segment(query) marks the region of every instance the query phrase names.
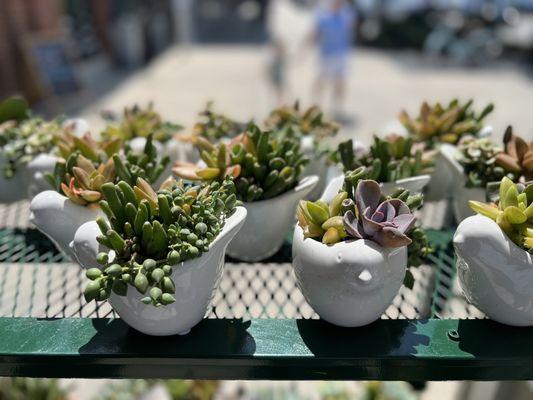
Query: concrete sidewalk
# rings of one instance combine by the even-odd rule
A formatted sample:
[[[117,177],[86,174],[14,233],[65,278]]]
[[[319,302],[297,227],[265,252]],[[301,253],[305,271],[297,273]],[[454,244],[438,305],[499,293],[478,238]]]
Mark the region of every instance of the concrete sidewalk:
[[[481,69],[472,69],[438,66],[438,62],[426,60],[418,53],[398,52],[358,49],[351,55],[349,86],[345,110],[357,123],[343,131],[343,136],[353,136],[367,142],[373,133],[385,134],[394,129],[398,112],[404,108],[414,114],[423,99],[447,101],[456,96],[462,99],[474,98],[478,110],[493,101],[497,107],[487,121],[495,127],[495,133],[498,138],[508,124],[513,124],[517,133],[533,138],[533,123],[530,109],[533,102],[533,82],[522,66],[509,62],[500,62]],[[97,113],[102,109],[120,110],[123,106],[135,103],[145,104],[152,99],[165,117],[180,122],[190,128],[207,101],[214,100],[216,109],[242,120],[253,118],[261,120],[275,104],[266,76],[268,51],[265,47],[225,46],[199,46],[190,48],[176,47],[170,49],[145,68],[127,78],[106,95],[81,112],[97,130],[103,125]],[[301,99],[304,104],[310,104],[313,99],[311,90],[315,73],[315,56],[310,53],[291,61],[289,73],[290,78],[289,99]]]

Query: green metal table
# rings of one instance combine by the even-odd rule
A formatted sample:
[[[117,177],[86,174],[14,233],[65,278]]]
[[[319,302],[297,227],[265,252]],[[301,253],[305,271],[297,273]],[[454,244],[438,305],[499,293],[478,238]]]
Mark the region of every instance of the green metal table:
[[[403,287],[380,320],[366,327],[351,329],[336,327],[318,319],[297,288],[290,264],[290,245],[285,246],[272,258],[262,263],[247,264],[228,259],[224,275],[210,311],[204,320],[187,335],[159,338],[144,335],[130,328],[117,317],[107,303],[85,303],[82,293],[85,278],[80,268],[61,255],[48,240],[27,224],[27,202],[0,207],[0,376],[117,378],[267,379],[365,379],[422,381],[471,379],[480,380],[533,379],[533,329],[507,327],[484,318],[483,314],[466,302],[457,286],[451,238],[453,231],[445,227],[446,203],[425,205],[421,220],[430,228],[430,238],[437,249],[421,267],[411,270],[415,278],[413,289]]]

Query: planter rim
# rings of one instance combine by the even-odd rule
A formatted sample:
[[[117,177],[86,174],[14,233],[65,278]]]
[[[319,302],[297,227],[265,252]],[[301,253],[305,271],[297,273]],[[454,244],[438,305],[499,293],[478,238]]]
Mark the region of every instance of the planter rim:
[[[234,213],[226,219],[222,229],[209,246],[209,251],[203,253],[198,257],[180,262],[181,266],[180,268],[189,267],[193,267],[197,261],[199,262],[209,255],[208,253],[217,245],[225,234],[235,228],[245,220],[248,211],[243,206],[237,206]],[[96,221],[88,221],[79,227],[76,232],[84,230],[88,224],[96,224]],[[73,240],[69,245],[75,255],[76,254],[74,242],[74,237]],[[79,263],[82,268],[86,269],[91,267]],[[97,264],[98,268],[102,269],[103,267]],[[115,251],[111,249],[107,249],[111,252]]]
[[[339,245],[343,244],[346,246],[358,242],[362,242],[364,245],[369,246],[376,247],[376,250],[382,252],[382,253],[393,254],[397,251],[400,251],[404,247],[408,246],[392,247],[384,247],[377,243],[369,239],[353,239],[341,241],[332,245],[328,245],[318,241],[313,238],[303,238],[303,230],[298,223],[295,225],[295,229],[302,238],[302,244],[307,247],[329,251],[333,251],[333,249]]]
[[[431,175],[429,174],[419,174],[421,175],[417,175],[410,177],[404,178],[393,181],[385,182],[379,182],[380,185],[387,184],[400,184],[404,182],[409,182],[417,180],[426,180],[429,182]]]
[[[318,176],[314,175],[310,175],[300,179],[295,187],[277,196],[267,199],[256,201],[250,202],[246,202],[242,201],[242,205],[250,206],[262,204],[266,204],[268,202],[282,200],[287,197],[308,187],[309,186],[314,186],[319,180]]]
[[[324,191],[320,197],[320,200],[326,201],[330,201],[338,192],[342,188],[344,180],[344,173],[341,173],[329,181]],[[392,186],[397,187],[401,187],[401,183],[407,183],[419,181],[425,181],[423,187],[427,185],[431,179],[431,175],[427,174],[422,174],[411,177],[405,178],[398,180],[390,182],[378,182],[381,189]],[[341,184],[336,193],[332,195],[329,190],[331,186],[337,185],[340,180]],[[328,197],[331,196],[331,198]]]
[[[101,208],[98,203],[89,203],[88,205],[84,205],[78,204],[74,202],[69,198],[63,194],[55,190],[51,189],[40,192],[31,199],[31,202],[38,196],[42,194],[43,193],[49,193],[51,192],[56,194],[64,199],[70,203],[77,206],[93,210],[101,210]],[[30,215],[30,220],[32,218]],[[29,214],[31,215],[32,213]]]

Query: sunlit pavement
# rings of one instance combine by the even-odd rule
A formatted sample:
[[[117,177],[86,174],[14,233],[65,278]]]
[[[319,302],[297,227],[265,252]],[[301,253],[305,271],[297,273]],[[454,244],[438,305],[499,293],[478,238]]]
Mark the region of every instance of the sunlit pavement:
[[[501,136],[506,126],[512,123],[520,134],[533,137],[533,125],[531,118],[531,105],[533,101],[533,75],[523,66],[503,61],[476,69],[445,66],[443,61],[425,59],[419,53],[358,49],[352,52],[345,110],[347,116],[355,122],[342,133],[367,141],[373,133],[386,133],[396,128],[396,116],[402,107],[414,113],[423,99],[447,101],[455,96],[465,99],[473,98],[479,110],[488,102],[496,103],[496,110],[487,121],[494,126],[496,136]],[[153,100],[164,116],[190,127],[196,116],[208,100],[215,100],[215,108],[243,121],[254,117],[259,122],[276,103],[267,78],[268,47],[222,46],[198,46],[189,48],[177,47],[171,48],[145,68],[129,76],[103,97],[81,112],[96,128],[102,125],[97,113],[103,108],[119,110],[124,106],[136,102],[143,104]],[[287,101],[299,98],[305,105],[314,102],[312,87],[316,71],[316,56],[302,50],[291,57],[288,74]],[[96,76],[89,79],[100,79]]]

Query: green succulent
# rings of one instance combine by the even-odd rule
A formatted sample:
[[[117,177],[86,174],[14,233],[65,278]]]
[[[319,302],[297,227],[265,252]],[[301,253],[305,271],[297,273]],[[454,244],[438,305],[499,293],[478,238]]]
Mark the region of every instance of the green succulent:
[[[18,169],[32,160],[38,155],[44,153],[50,153],[55,146],[54,141],[57,134],[62,131],[61,121],[57,119],[49,122],[37,117],[30,117],[19,122],[14,120],[10,120],[0,124],[0,144],[2,154],[5,159],[5,163],[3,167],[3,172],[6,179],[12,178]]]
[[[495,144],[489,139],[483,138],[479,139],[470,137],[462,140],[458,147],[458,151],[456,156],[459,163],[463,166],[467,179],[465,186],[469,188],[479,187],[484,188],[491,182],[499,182],[505,175],[514,180],[513,172],[507,171],[503,166],[498,165],[497,160],[497,156],[502,152],[502,148]]]
[[[509,178],[505,177],[501,181],[499,187],[499,199],[494,203],[486,203],[470,200],[469,205],[474,211],[495,221],[506,235],[517,245],[527,251],[533,252],[533,182],[526,184],[515,184]]]
[[[303,137],[308,136],[313,138],[314,154],[320,157],[330,154],[331,150],[327,139],[335,136],[340,129],[340,125],[333,121],[328,120],[324,115],[323,111],[317,106],[312,106],[302,112],[298,101],[292,106],[282,106],[272,111],[264,123],[265,127],[274,132],[280,137],[288,137],[301,141]]]
[[[492,112],[494,108],[493,104],[489,104],[478,114],[472,110],[473,99],[463,104],[457,99],[453,99],[447,106],[443,106],[438,102],[433,105],[423,102],[420,108],[419,115],[415,118],[411,118],[405,110],[400,113],[399,120],[412,136],[416,142],[422,142],[426,144],[428,148],[432,148],[439,143],[444,143],[457,144],[463,136],[468,135],[477,136],[483,127],[483,121],[486,116]]]
[[[217,142],[223,138],[233,138],[246,129],[246,124],[234,120],[222,114],[213,111],[213,102],[208,102],[205,109],[199,114],[200,120],[194,125],[192,135],[195,136],[201,136],[212,142]]]
[[[71,155],[75,153],[79,153],[88,159],[94,162],[99,162],[107,159],[113,156],[113,154],[118,153],[123,147],[123,141],[120,139],[115,139],[96,141],[89,132],[80,137],[73,134],[70,128],[66,128],[54,137],[54,141],[57,146],[57,152],[60,157],[66,159]]]
[[[46,179],[56,191],[66,196],[74,203],[85,206],[98,206],[98,202],[105,197],[101,190],[103,183],[115,183],[121,180],[133,185],[137,182],[138,178],[143,178],[151,184],[156,182],[170,161],[168,157],[159,158],[156,150],[152,142],[152,137],[148,136],[143,153],[138,155],[129,150],[125,157],[117,153],[116,142],[97,142],[86,136],[73,142],[72,152],[66,159],[60,158],[56,163],[53,174],[47,174]],[[65,147],[62,154],[68,154]]]
[[[358,156],[353,152],[353,142],[351,139],[347,141],[340,143],[338,147],[337,158],[342,164],[345,172],[364,166],[368,172],[368,179],[372,179],[380,182],[393,182],[397,180],[417,176],[431,171],[432,161],[425,157],[420,149],[414,150],[412,138],[395,135],[389,135],[384,140],[374,135],[374,141],[368,153]]]
[[[300,136],[310,135],[318,140],[335,136],[338,132],[340,128],[340,124],[326,119],[322,110],[317,106],[312,106],[302,112],[298,101],[292,106],[282,106],[272,111],[265,122],[265,126],[272,131],[280,131],[287,128],[291,128],[295,135]]]
[[[154,141],[165,142],[170,140],[176,132],[182,129],[180,125],[163,120],[159,113],[155,111],[153,103],[149,103],[147,107],[143,108],[137,105],[130,107],[126,107],[123,112],[122,118],[117,118],[111,112],[103,113],[104,117],[107,121],[107,126],[101,135],[103,139],[120,139],[124,141],[129,141],[134,138],[139,137],[147,137],[152,134]]]
[[[363,218],[357,205],[363,203],[368,193],[378,196],[374,207],[379,211],[391,202],[397,209],[397,214],[411,214],[423,205],[423,195],[419,193],[412,195],[409,191],[399,187],[388,197],[381,193],[376,183],[368,178],[368,171],[364,166],[357,169],[346,173],[343,187],[329,204],[319,200],[315,202],[307,201],[300,201],[297,211],[298,222],[304,232],[304,237],[314,239],[328,245],[351,239],[368,238],[386,246],[408,245],[409,266],[419,266],[432,250],[424,229],[410,223],[405,226],[400,226],[394,232],[393,239],[389,238],[386,225],[383,234],[376,230],[377,225],[384,224],[384,219],[370,225],[363,221],[346,220],[348,211],[352,213],[355,218]],[[396,215],[388,215],[392,221]],[[362,186],[357,188],[362,182],[366,182]],[[407,216],[400,217],[405,221]],[[400,202],[407,207],[400,206]]]
[[[153,135],[148,135],[142,154],[130,150],[126,145],[126,156],[122,157],[116,153],[112,156],[114,163],[116,172],[118,179],[122,180],[132,185],[136,183],[138,178],[142,178],[152,184],[158,180],[170,162],[169,156],[159,157],[157,149],[153,144]]]
[[[0,124],[9,121],[21,121],[29,117],[30,110],[27,101],[23,98],[19,96],[15,96],[4,99],[0,104]]]
[[[35,378],[22,378],[24,377],[10,378],[4,377],[0,379],[0,399],[7,400],[24,400],[28,399],[35,400],[65,400],[71,397],[72,388],[70,384],[66,385],[60,383],[59,379]]]
[[[97,261],[102,266],[89,269],[86,274],[90,281],[84,291],[86,300],[105,300],[113,293],[123,296],[127,294],[128,287],[133,286],[139,293],[147,295],[142,299],[143,303],[158,306],[174,302],[175,285],[171,276],[174,268],[179,268],[181,262],[198,257],[209,250],[209,246],[223,228],[226,218],[234,212],[237,202],[234,183],[229,178],[221,182],[204,183],[197,186],[186,185],[181,181],[168,182],[156,193],[143,178],[138,178],[137,183],[134,187],[123,181],[117,184],[107,183],[102,186],[102,191],[106,199],[99,203],[107,217],[107,221],[103,218],[96,219],[102,233],[96,239],[110,250],[98,254]]]
[[[279,139],[273,138],[272,132],[264,131],[252,124],[247,131],[237,136],[228,144],[220,144],[215,146],[205,140],[198,141],[196,145],[206,166],[199,166],[191,163],[179,162],[175,164],[173,171],[176,175],[185,179],[203,181],[219,181],[229,176],[234,177],[238,199],[247,202],[270,199],[286,192],[295,186],[308,161],[306,157],[301,153],[298,141],[291,138],[285,137]]]

